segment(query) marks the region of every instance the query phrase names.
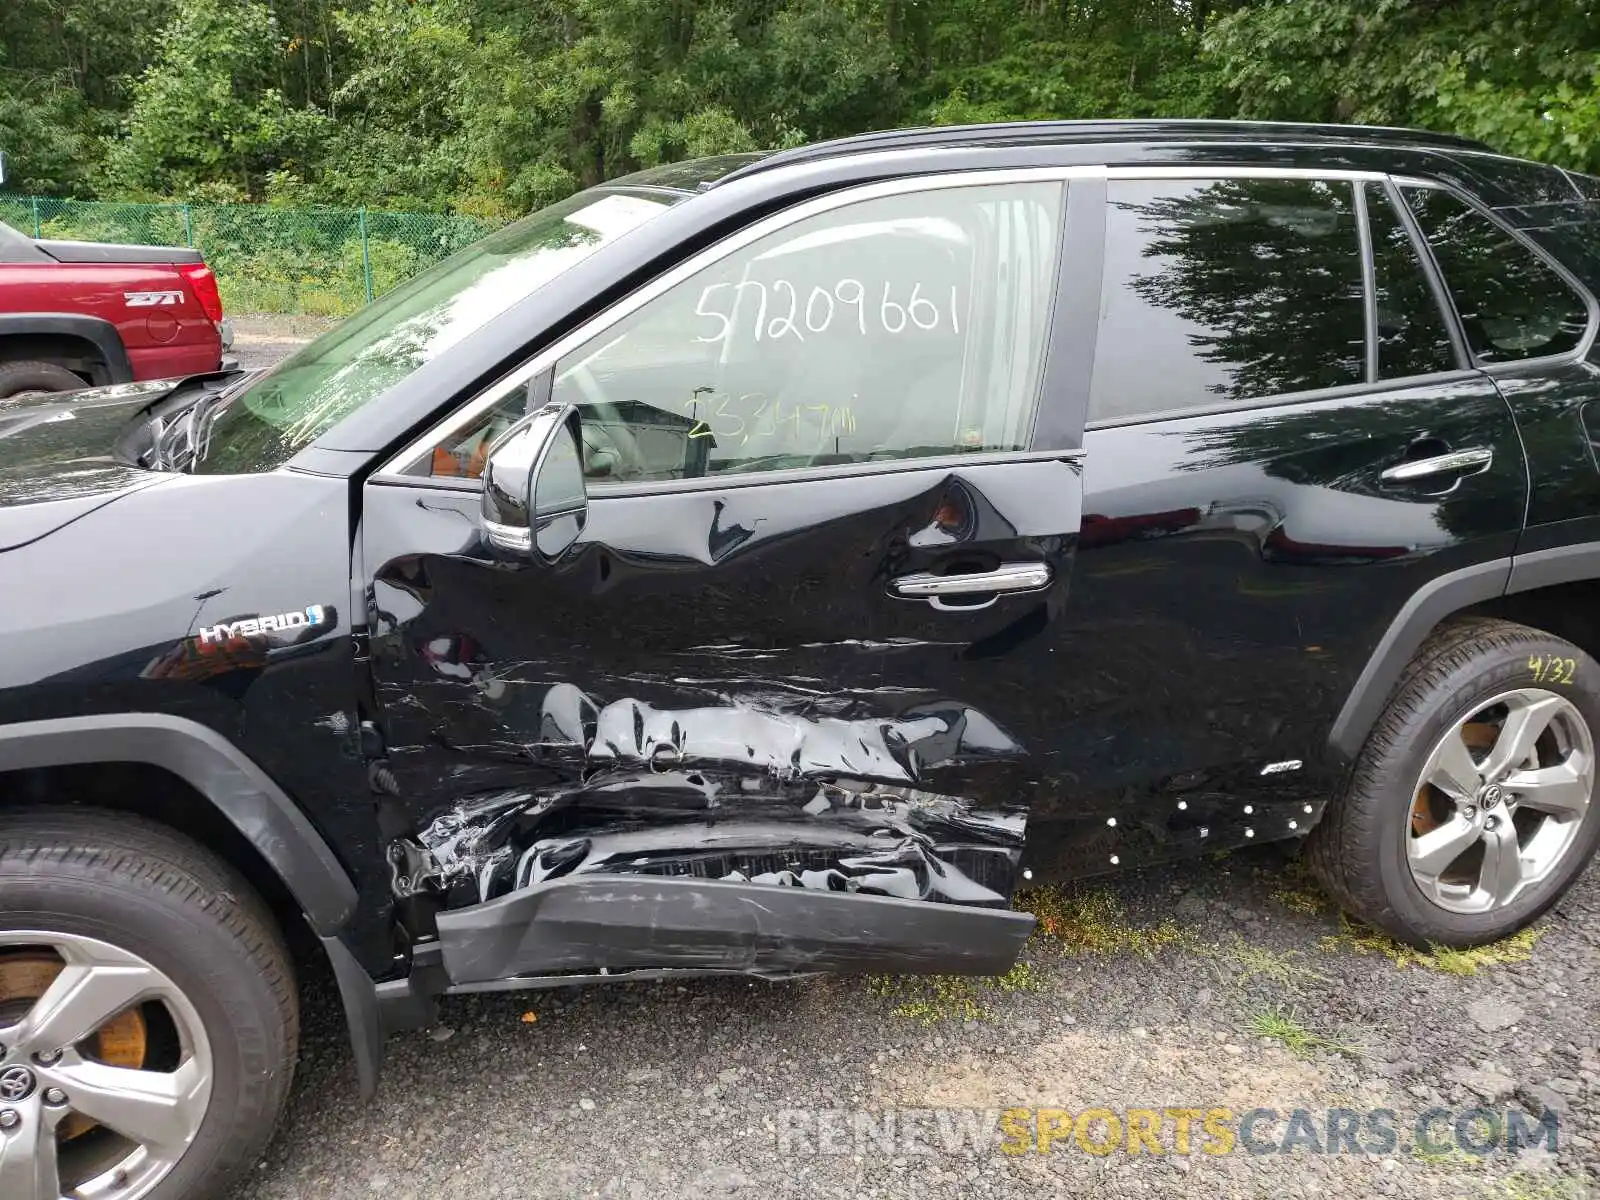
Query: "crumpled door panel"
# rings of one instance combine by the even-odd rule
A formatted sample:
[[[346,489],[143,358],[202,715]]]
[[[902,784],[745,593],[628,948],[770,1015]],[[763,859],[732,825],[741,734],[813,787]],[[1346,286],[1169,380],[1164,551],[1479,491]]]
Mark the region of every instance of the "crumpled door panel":
[[[384,726],[389,805],[411,829],[390,844],[398,893],[437,896],[444,909],[480,904],[555,880],[607,876],[671,876],[1003,908],[1016,883],[1048,704],[1041,705],[1040,673],[1055,674],[1046,639],[1066,585],[1078,519],[1078,463],[1041,460],[642,496],[593,496],[583,538],[554,565],[493,558],[478,538],[474,495],[368,487],[364,548],[373,572],[373,667]],[[952,612],[892,594],[892,579],[947,564],[952,557],[1049,563],[1051,587]]]

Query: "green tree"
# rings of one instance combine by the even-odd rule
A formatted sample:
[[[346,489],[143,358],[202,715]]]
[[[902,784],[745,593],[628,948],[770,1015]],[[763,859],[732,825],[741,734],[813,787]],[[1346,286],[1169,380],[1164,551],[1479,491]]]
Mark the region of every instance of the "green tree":
[[[1235,112],[1242,117],[1419,125],[1479,137],[1498,150],[1589,170],[1600,168],[1600,23],[1585,0],[1467,0],[1458,4],[1417,0],[1261,0],[1221,19],[1206,38],[1206,51],[1235,97]]]
[[[300,158],[325,135],[328,119],[315,109],[291,107],[273,82],[284,46],[270,8],[259,0],[178,0],[173,17],[161,33],[155,62],[136,78],[124,134],[111,143],[105,167],[113,184],[128,191],[218,198],[249,197],[257,192],[268,171]]]
[[[1600,171],[1600,29],[1587,0],[0,0],[0,138],[15,189],[60,194],[195,196],[437,209],[506,217],[635,168],[701,154],[767,147],[909,124],[1028,118],[1199,116],[1385,122],[1464,132],[1507,152]]]

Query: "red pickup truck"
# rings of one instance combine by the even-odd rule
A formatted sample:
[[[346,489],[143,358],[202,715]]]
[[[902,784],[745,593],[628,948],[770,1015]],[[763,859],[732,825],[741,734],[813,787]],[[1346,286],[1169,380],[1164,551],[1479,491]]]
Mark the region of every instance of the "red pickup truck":
[[[31,239],[0,222],[0,399],[28,393],[68,390],[94,385],[192,375],[219,370],[231,339],[215,277],[194,249]]]

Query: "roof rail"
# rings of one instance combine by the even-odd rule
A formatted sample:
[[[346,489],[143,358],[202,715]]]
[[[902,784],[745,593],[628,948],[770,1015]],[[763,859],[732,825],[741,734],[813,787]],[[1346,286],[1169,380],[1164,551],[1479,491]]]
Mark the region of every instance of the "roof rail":
[[[1396,127],[1355,125],[1186,119],[1126,119],[1037,121],[925,127],[877,131],[814,143],[774,153],[725,175],[719,183],[784,166],[856,153],[961,146],[969,147],[1060,143],[1064,144],[1139,140],[1158,141],[1217,140],[1304,140],[1355,141],[1447,149],[1489,151],[1487,144],[1463,136]]]

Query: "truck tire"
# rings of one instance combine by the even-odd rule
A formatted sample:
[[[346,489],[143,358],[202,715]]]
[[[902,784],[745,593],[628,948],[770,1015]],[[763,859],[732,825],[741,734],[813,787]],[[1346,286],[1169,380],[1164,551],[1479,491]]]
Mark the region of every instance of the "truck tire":
[[[1600,839],[1600,804],[1595,803],[1595,746],[1600,740],[1600,665],[1576,646],[1544,632],[1504,621],[1475,618],[1454,622],[1432,636],[1408,666],[1358,758],[1346,792],[1334,802],[1308,839],[1307,861],[1329,892],[1351,914],[1414,946],[1473,946],[1503,938],[1527,926],[1559,900],[1590,860]]]
[[[66,368],[53,363],[37,361],[0,362],[0,399],[28,394],[78,390],[89,386],[81,377]]]
[[[297,1046],[298,1004],[290,962],[274,917],[235,870],[167,828],[130,815],[71,809],[43,809],[0,814],[0,1035],[0,1194],[11,1200],[56,1197],[97,1178],[121,1200],[169,1200],[226,1194],[230,1182],[257,1161],[270,1136],[289,1092]]]

